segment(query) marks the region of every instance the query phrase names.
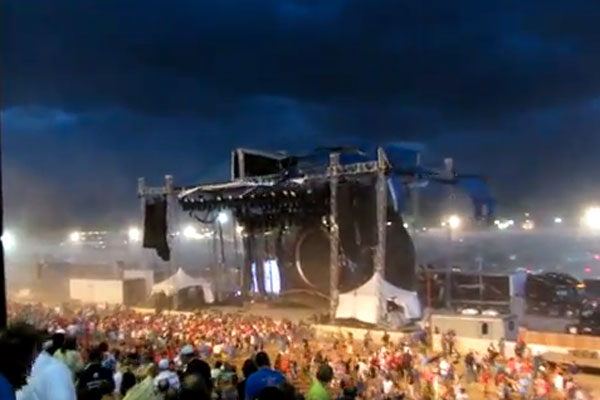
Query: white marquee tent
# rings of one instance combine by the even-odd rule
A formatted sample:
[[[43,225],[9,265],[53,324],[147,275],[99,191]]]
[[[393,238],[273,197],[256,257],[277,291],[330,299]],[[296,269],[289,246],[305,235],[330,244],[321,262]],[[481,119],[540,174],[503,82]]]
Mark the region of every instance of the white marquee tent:
[[[213,303],[215,299],[211,284],[206,279],[200,278],[195,278],[189,275],[180,267],[175,274],[162,282],[153,285],[152,290],[152,294],[163,292],[168,296],[173,295],[181,290],[188,288],[197,286],[202,287],[204,294],[205,301],[208,303]]]
[[[380,274],[375,273],[372,278],[363,285],[352,291],[340,295],[338,305],[336,312],[336,318],[341,319],[356,319],[365,323],[376,324],[380,323],[384,318],[387,313],[386,308],[388,301],[392,301],[403,308],[405,320],[421,319],[421,306],[416,292],[411,292],[397,287],[384,280]]]

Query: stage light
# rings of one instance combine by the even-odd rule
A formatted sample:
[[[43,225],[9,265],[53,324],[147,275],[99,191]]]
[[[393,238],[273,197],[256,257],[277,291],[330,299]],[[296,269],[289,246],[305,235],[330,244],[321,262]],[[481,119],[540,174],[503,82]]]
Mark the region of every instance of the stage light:
[[[141,232],[138,228],[132,227],[128,230],[128,237],[130,242],[139,242],[141,239]]]
[[[522,229],[527,230],[533,230],[535,227],[535,223],[531,220],[527,219],[522,225]]]
[[[450,229],[454,230],[459,228],[461,224],[461,218],[456,215],[452,215],[448,218],[447,222]]]
[[[10,232],[9,231],[5,231],[1,237],[2,243],[5,251],[9,251],[13,250],[16,246],[16,239],[14,235]]]
[[[587,227],[596,230],[600,229],[600,208],[596,207],[591,207],[586,210],[586,211],[583,218],[583,221]]]
[[[186,226],[183,231],[183,236],[188,239],[195,239],[199,237],[198,233],[195,227],[194,227],[190,225],[188,226]]]
[[[555,217],[554,219],[554,223],[557,224],[562,224],[563,221],[561,217]]]
[[[69,239],[70,241],[75,243],[80,242],[81,238],[81,233],[77,231],[75,231],[69,234]]]
[[[223,224],[227,223],[229,218],[227,214],[228,213],[223,212],[219,212],[218,216],[217,217],[217,221],[219,224]]]

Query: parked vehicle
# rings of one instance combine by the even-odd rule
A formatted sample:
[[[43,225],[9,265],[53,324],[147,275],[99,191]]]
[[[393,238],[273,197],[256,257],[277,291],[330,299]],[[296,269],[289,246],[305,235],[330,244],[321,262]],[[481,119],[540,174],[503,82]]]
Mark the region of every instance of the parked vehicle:
[[[527,312],[551,316],[574,316],[578,315],[583,303],[583,284],[572,276],[563,273],[547,272],[545,273],[528,275],[525,284],[525,296]]]

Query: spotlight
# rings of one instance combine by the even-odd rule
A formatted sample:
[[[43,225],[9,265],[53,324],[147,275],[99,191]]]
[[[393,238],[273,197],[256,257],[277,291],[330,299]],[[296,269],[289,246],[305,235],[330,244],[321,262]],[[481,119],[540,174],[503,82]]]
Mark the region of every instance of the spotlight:
[[[69,234],[69,239],[70,241],[75,243],[80,242],[81,238],[81,233],[77,231],[75,231]]]
[[[454,230],[459,228],[461,224],[461,218],[456,215],[451,215],[448,219],[448,226],[452,229]]]
[[[220,224],[224,224],[228,222],[229,218],[227,214],[228,213],[223,212],[219,212],[219,213],[217,217],[217,222]]]
[[[10,251],[16,247],[16,239],[14,235],[10,232],[9,231],[5,231],[1,237],[1,240],[5,250]]]
[[[600,208],[596,207],[592,207],[588,209],[587,209],[584,215],[583,222],[590,228],[596,230],[600,229]]]
[[[141,239],[141,233],[139,229],[134,227],[131,227],[128,231],[128,237],[130,242],[139,242]]]
[[[188,239],[195,239],[199,236],[197,231],[194,227],[190,225],[191,226],[186,226],[183,231],[183,236]]]

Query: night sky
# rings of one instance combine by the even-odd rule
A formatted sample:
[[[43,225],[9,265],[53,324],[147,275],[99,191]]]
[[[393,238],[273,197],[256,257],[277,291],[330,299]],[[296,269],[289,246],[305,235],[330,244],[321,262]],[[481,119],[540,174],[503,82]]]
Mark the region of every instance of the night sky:
[[[303,152],[319,146],[396,141],[423,142],[427,147],[427,159],[435,160],[452,154],[460,171],[482,173],[488,176],[503,210],[570,210],[600,197],[598,160],[600,145],[600,2],[596,0],[415,1],[267,0],[164,1],[154,0],[0,0],[0,24],[5,183],[9,224],[55,226],[117,223],[137,215],[136,178],[143,175],[157,185],[167,172],[186,183],[227,178],[229,149],[238,146]]]

